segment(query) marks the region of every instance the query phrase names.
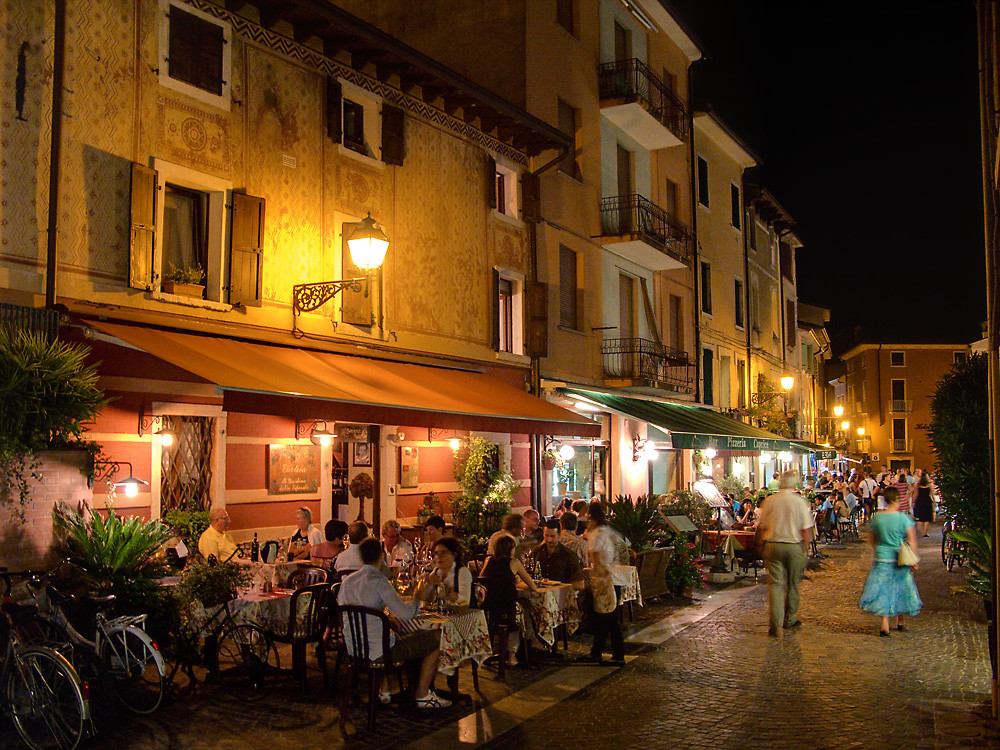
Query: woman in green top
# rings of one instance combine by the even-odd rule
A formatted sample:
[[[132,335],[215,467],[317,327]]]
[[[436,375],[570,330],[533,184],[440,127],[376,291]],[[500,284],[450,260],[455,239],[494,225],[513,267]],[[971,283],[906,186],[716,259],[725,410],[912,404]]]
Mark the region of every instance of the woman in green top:
[[[899,511],[898,493],[894,487],[889,487],[883,492],[887,507],[876,514],[870,525],[870,540],[875,549],[874,561],[858,604],[863,610],[881,617],[881,636],[890,636],[890,618],[896,617],[897,631],[904,631],[903,615],[915,615],[919,613],[922,604],[914,582],[911,567],[897,565],[897,558],[901,544],[907,540],[912,548],[916,549],[915,523],[908,515]]]

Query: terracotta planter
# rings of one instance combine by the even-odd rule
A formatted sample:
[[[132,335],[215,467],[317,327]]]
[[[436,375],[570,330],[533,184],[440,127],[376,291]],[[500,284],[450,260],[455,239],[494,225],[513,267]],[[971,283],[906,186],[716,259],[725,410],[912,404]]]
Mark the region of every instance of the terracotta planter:
[[[184,284],[171,281],[164,281],[162,284],[162,291],[167,294],[172,294],[182,296],[186,296],[200,299],[204,297],[204,292],[205,286],[198,284]]]
[[[689,599],[693,598],[693,592],[694,594],[693,586],[685,586],[682,591],[682,596]]]
[[[551,455],[543,455],[542,458],[541,463],[543,470],[547,471],[551,471],[555,468],[556,462],[556,458]]]

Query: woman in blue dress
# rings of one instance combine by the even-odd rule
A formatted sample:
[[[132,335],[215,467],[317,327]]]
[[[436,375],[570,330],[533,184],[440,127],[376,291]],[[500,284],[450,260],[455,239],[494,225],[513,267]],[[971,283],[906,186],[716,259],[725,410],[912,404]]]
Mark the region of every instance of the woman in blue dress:
[[[898,493],[894,487],[888,487],[884,492],[886,508],[876,514],[870,525],[870,540],[875,549],[874,561],[866,581],[859,603],[861,609],[881,617],[881,636],[886,637],[890,635],[890,619],[895,616],[897,631],[904,631],[903,616],[919,614],[922,604],[913,579],[911,567],[897,565],[897,558],[902,542],[908,541],[912,549],[916,550],[915,524],[908,514],[900,512]]]

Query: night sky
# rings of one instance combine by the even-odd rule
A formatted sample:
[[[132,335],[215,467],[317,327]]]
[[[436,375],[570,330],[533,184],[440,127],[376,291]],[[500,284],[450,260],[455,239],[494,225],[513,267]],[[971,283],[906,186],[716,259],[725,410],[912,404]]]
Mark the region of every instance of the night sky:
[[[696,64],[696,104],[711,106],[765,162],[759,177],[798,222],[797,234],[805,245],[798,253],[799,300],[831,307],[836,349],[850,345],[859,325],[864,339],[965,342],[977,339],[986,314],[975,12],[972,0],[927,3],[738,1],[732,0],[670,0],[706,48],[709,60]]]

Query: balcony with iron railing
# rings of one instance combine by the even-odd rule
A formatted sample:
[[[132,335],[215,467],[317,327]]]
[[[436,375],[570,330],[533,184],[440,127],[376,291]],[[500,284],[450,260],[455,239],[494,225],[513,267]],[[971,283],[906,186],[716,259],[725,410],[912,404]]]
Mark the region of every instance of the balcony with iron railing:
[[[889,413],[908,413],[912,411],[913,404],[912,400],[902,399],[890,399],[888,405]]]
[[[605,383],[610,386],[643,386],[683,393],[693,393],[695,368],[685,352],[643,338],[613,338],[604,340],[602,346]]]
[[[682,99],[656,76],[645,62],[634,58],[605,63],[599,65],[599,85],[602,113],[606,118],[649,150],[680,145],[689,135],[687,113]]]
[[[606,197],[601,200],[601,224],[602,246],[652,270],[671,270],[687,267],[693,254],[694,238],[686,224],[643,196],[636,194]]]
[[[35,308],[5,303],[0,303],[0,325],[6,326],[10,328],[43,333],[50,340],[55,338],[58,334],[59,314],[56,310],[44,308]]]
[[[896,453],[910,453],[913,449],[913,441],[906,439],[897,439],[893,438],[890,442],[891,452]]]

